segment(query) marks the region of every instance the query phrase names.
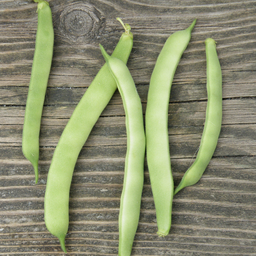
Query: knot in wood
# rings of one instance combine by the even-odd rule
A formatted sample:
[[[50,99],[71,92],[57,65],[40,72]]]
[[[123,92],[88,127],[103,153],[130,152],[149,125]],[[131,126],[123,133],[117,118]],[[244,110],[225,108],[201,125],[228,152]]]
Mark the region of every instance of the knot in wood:
[[[60,30],[62,34],[65,38],[70,40],[73,42],[88,42],[96,40],[101,33],[105,26],[105,19],[101,12],[93,6],[88,4],[79,3],[75,3],[67,6],[63,10],[60,15]]]

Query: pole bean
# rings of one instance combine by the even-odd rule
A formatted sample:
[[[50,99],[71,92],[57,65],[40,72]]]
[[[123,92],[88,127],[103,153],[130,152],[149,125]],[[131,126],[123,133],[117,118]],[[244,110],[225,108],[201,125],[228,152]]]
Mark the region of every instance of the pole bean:
[[[102,53],[115,80],[123,102],[126,118],[127,144],[127,150],[125,164],[123,187],[120,204],[119,223],[119,256],[130,256],[134,239],[139,221],[141,200],[144,178],[145,141],[145,135],[143,121],[143,114],[141,101],[136,89],[133,79],[126,65],[119,59],[109,56],[101,45],[100,45]]]
[[[174,75],[180,59],[190,40],[191,36],[191,32],[196,22],[196,18],[191,25],[187,29],[176,32],[169,37],[165,43],[157,59],[150,81],[145,119],[146,121],[147,161],[150,179],[153,195],[156,210],[156,214],[159,236],[166,236],[169,232],[171,225],[171,220],[172,204],[174,188],[173,177],[172,177],[170,156],[169,149],[168,124],[168,110],[171,87]]]
[[[42,113],[46,90],[51,67],[53,53],[54,35],[51,10],[48,2],[43,0],[34,0],[34,2],[38,2],[38,6],[37,10],[38,14],[38,24],[36,38],[35,48],[28,94],[27,98],[23,128],[22,147],[23,155],[29,160],[33,166],[35,175],[35,183],[38,183],[38,171],[39,149],[39,139],[41,120]]]
[[[216,148],[219,136],[221,130],[222,116],[222,75],[221,68],[216,49],[216,44],[214,40],[208,37],[205,41],[206,56],[207,68],[207,87],[208,99],[206,111],[206,117],[205,121],[204,128],[198,153],[196,159],[189,169],[185,173],[180,183],[175,190],[175,195],[182,189],[187,186],[191,186],[195,184],[199,181],[210,161],[213,155]]]
[[[90,133],[93,127],[114,93],[117,87],[116,83],[105,63],[94,79],[75,109],[62,134],[54,152],[48,175],[45,196],[45,202],[44,207],[45,211],[44,215],[47,228],[52,234],[59,238],[61,246],[64,252],[66,252],[65,243],[65,237],[68,230],[69,222],[69,199],[70,187],[75,166],[78,156]],[[119,20],[125,29],[112,55],[119,58],[126,63],[129,57],[133,44],[133,35],[130,31],[131,27],[127,24],[124,25],[120,19]]]

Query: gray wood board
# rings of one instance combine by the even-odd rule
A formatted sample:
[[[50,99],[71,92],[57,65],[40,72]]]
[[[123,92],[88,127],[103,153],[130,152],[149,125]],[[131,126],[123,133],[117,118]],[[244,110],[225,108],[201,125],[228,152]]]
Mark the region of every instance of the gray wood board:
[[[52,9],[55,35],[54,53],[43,113],[40,140],[39,184],[34,186],[34,175],[32,167],[22,154],[21,142],[24,113],[33,58],[37,25],[36,3],[31,0],[1,0],[0,5],[0,191],[0,255],[63,255],[58,240],[46,230],[43,215],[43,204],[47,175],[53,153],[63,130],[77,104],[104,62],[99,47],[100,42],[108,53],[112,52],[123,30],[116,17],[131,25],[134,36],[134,46],[127,64],[135,81],[145,112],[150,77],[157,57],[167,37],[176,31],[187,28],[194,19],[198,19],[189,44],[183,55],[175,74],[171,92],[169,112],[169,128],[170,154],[175,185],[179,183],[183,174],[195,158],[199,146],[203,128],[207,101],[206,82],[206,64],[204,42],[209,36],[217,40],[217,49],[223,73],[223,125],[215,154],[199,183],[183,190],[174,197],[172,227],[169,235],[163,239],[157,236],[156,217],[147,168],[145,160],[145,183],[143,193],[140,221],[134,243],[132,255],[177,255],[181,256],[236,255],[256,255],[256,192],[256,145],[255,141],[256,131],[255,113],[256,103],[256,38],[256,0],[210,0],[170,1],[166,0],[110,1],[53,0],[49,2]],[[120,95],[116,92],[97,122],[81,152],[75,168],[70,195],[70,225],[66,240],[68,255],[118,255],[118,217],[126,148],[126,136],[124,111]]]

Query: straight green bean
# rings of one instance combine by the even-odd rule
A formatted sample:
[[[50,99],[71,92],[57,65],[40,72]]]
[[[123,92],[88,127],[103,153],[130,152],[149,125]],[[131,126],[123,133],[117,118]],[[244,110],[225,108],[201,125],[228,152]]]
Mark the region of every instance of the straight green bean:
[[[144,130],[142,104],[132,77],[127,67],[124,62],[117,58],[109,56],[101,45],[100,45],[102,53],[115,80],[123,102],[126,118],[127,144],[127,150],[125,162],[125,168],[122,194],[120,203],[119,224],[119,256],[130,256],[134,239],[138,225],[140,213],[141,200],[144,178],[145,141],[145,134]]]
[[[145,119],[146,121],[146,138],[147,144],[146,148],[147,154],[147,161],[150,179],[155,206],[158,229],[158,236],[166,236],[169,232],[171,226],[172,204],[174,188],[171,166],[169,147],[168,124],[168,110],[171,87],[174,75],[177,67],[182,55],[186,48],[191,38],[191,32],[197,20],[194,21],[187,29],[176,32],[169,37],[165,43],[157,59],[150,81]]]
[[[38,2],[38,6],[37,10],[38,14],[38,24],[36,38],[35,48],[28,94],[27,98],[23,128],[22,147],[23,155],[29,160],[33,166],[35,175],[35,183],[38,183],[38,171],[39,149],[39,139],[41,120],[42,113],[46,90],[51,67],[53,53],[54,35],[51,10],[48,2],[43,0],[34,0],[34,2]]]

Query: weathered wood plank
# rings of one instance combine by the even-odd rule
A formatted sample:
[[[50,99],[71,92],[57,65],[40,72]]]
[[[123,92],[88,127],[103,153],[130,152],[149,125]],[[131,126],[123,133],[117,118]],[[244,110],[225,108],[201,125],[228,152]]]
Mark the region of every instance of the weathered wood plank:
[[[52,8],[55,35],[54,54],[43,114],[40,144],[39,184],[35,187],[32,167],[22,155],[21,140],[23,120],[34,50],[37,24],[36,4],[31,1],[15,0],[2,0],[0,4],[0,193],[0,255],[63,255],[58,242],[46,229],[43,217],[43,203],[47,174],[53,153],[59,138],[75,107],[104,62],[97,44],[102,43],[110,54],[124,29],[114,18],[118,16],[131,25],[134,36],[134,45],[128,65],[137,87],[145,112],[149,80],[157,57],[167,37],[174,32],[187,27],[194,18],[198,19],[192,34],[191,41],[182,58],[176,72],[172,88],[169,109],[169,135],[173,175],[176,185],[193,160],[199,147],[204,121],[207,96],[206,91],[206,67],[204,41],[207,37],[213,37],[217,42],[217,48],[223,72],[223,125],[217,149],[204,175],[197,185],[184,189],[174,198],[172,230],[166,238],[157,237],[155,212],[147,166],[145,160],[145,178],[140,221],[134,244],[133,255],[195,255],[199,256],[234,255],[252,256],[256,254],[256,220],[255,216],[256,160],[255,126],[256,89],[256,60],[256,6],[254,0],[212,0],[208,1],[196,0],[168,0],[108,1],[103,0],[89,1],[59,0],[49,1]],[[70,196],[70,226],[66,241],[69,255],[116,255],[118,247],[118,217],[126,149],[125,117],[120,95],[116,92],[93,129],[80,154],[73,177]]]

